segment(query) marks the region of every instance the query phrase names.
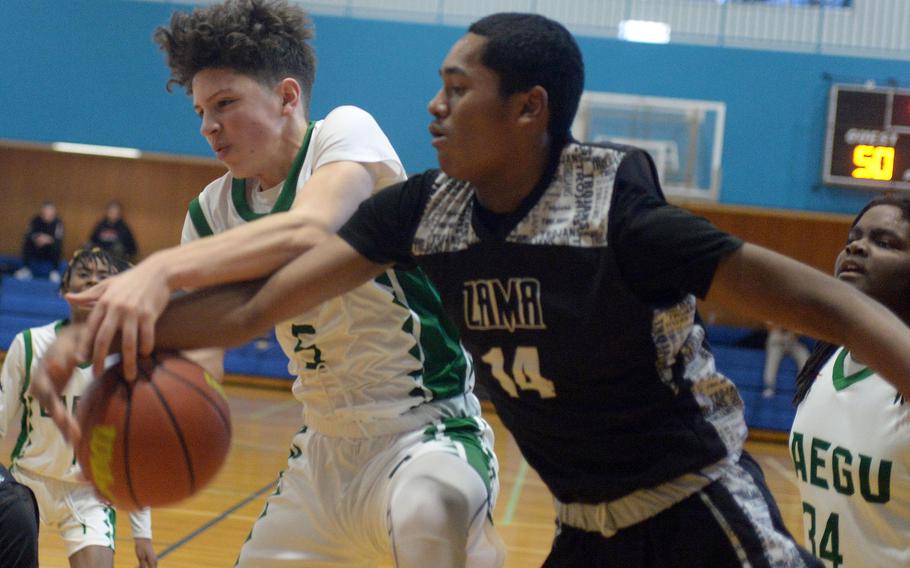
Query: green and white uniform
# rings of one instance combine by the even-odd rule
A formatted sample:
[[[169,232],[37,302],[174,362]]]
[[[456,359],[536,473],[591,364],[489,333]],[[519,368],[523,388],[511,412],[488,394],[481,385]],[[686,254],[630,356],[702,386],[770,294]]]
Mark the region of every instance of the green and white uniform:
[[[830,567],[887,567],[910,566],[910,407],[898,394],[894,386],[863,365],[853,361],[848,352],[842,347],[827,362],[815,379],[809,392],[798,408],[790,436],[790,447],[803,503],[803,522],[806,545]]]
[[[80,479],[80,468],[75,458],[73,447],[68,443],[47,413],[28,392],[30,381],[41,357],[55,340],[58,331],[66,322],[58,321],[47,325],[29,329],[17,334],[9,348],[0,376],[0,437],[5,436],[15,422],[21,422],[20,432],[11,457],[11,471],[16,480],[32,489],[38,502],[42,523],[58,528],[64,540],[68,556],[90,545],[114,547],[115,510],[95,495],[90,485]],[[66,409],[74,414],[81,395],[93,380],[91,367],[87,366],[76,368],[62,395]],[[151,517],[149,508],[129,515],[133,538],[151,538]]]
[[[262,566],[311,560],[351,566],[389,550],[388,511],[393,476],[404,472],[415,457],[431,452],[454,455],[471,464],[485,482],[488,503],[491,507],[497,491],[496,462],[492,452],[492,430],[480,417],[480,405],[473,393],[473,363],[459,342],[456,329],[445,316],[437,294],[421,271],[388,270],[372,281],[277,326],[276,335],[289,360],[289,372],[297,377],[292,392],[302,404],[305,428],[294,438],[288,470],[283,473],[279,492],[270,499],[241,554],[239,565]],[[211,183],[191,204],[184,227],[183,242],[224,231],[267,214],[289,210],[297,193],[318,167],[337,161],[386,164],[392,175],[376,182],[375,190],[406,178],[398,156],[374,119],[359,107],[339,107],[321,120],[311,124],[288,178],[281,185],[261,191],[257,180],[236,180],[229,173]],[[322,527],[301,528],[300,516],[317,519]],[[340,505],[356,493],[360,497],[344,506]],[[477,529],[484,530],[482,514]],[[336,524],[338,531],[323,530]]]

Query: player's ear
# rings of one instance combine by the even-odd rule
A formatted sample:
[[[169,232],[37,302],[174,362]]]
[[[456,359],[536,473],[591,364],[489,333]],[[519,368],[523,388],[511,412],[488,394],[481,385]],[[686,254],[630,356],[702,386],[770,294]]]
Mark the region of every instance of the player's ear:
[[[536,122],[548,119],[548,93],[544,87],[538,85],[533,87],[529,90],[521,94],[521,104],[519,120],[527,122]]]
[[[277,89],[278,93],[281,98],[282,108],[283,113],[291,113],[303,105],[302,94],[302,90],[298,81],[290,77],[286,77],[279,82]]]

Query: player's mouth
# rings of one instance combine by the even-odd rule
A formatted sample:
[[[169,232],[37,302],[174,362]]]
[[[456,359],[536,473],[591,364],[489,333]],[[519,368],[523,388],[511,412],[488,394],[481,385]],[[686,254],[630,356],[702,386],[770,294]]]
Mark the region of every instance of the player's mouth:
[[[866,270],[862,265],[855,261],[849,260],[844,260],[839,266],[837,272],[837,278],[849,278],[865,274]]]
[[[226,144],[217,145],[213,146],[213,149],[218,160],[222,160],[227,154],[230,148],[230,146]]]
[[[434,122],[429,125],[429,131],[432,137],[432,145],[437,148],[443,144],[447,140],[447,136],[444,130],[438,124]]]

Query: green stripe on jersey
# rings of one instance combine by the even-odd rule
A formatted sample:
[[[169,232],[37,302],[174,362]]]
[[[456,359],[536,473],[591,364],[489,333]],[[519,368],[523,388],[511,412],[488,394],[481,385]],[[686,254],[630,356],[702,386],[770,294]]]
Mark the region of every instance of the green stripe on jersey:
[[[193,225],[200,237],[205,237],[213,235],[213,231],[210,226],[202,210],[198,196],[189,203],[188,211]]]
[[[424,432],[424,440],[427,441],[435,439],[446,438],[450,440],[461,448],[468,463],[481,477],[489,492],[491,485],[491,479],[496,475],[492,467],[493,456],[482,444],[482,431],[476,419],[472,417],[463,418],[447,418],[427,428]]]
[[[104,509],[106,513],[106,524],[108,528],[108,532],[106,534],[110,539],[110,548],[115,549],[117,516],[115,508],[109,507],[105,507]]]
[[[472,371],[470,362],[461,346],[457,329],[446,315],[438,293],[422,270],[418,268],[411,270],[392,269],[375,278],[377,282],[392,289],[397,303],[410,311],[412,315],[405,321],[402,330],[415,338],[417,344],[411,354],[423,363],[423,386],[431,391],[434,399],[444,399],[462,395],[465,391],[467,379]]]
[[[25,379],[23,383],[23,387],[19,397],[23,408],[20,432],[13,450],[11,454],[11,461],[15,462],[21,454],[22,450],[30,436],[32,430],[31,417],[31,406],[28,400],[27,393],[30,382],[30,373],[33,357],[32,334],[30,328],[22,333],[24,343],[25,355]]]
[[[308,149],[314,128],[316,122],[310,121],[300,148],[293,162],[290,170],[283,184],[282,189],[274,205],[269,213],[257,213],[250,209],[246,199],[246,180],[235,178],[232,182],[231,194],[234,207],[238,214],[246,221],[253,221],[272,213],[286,212],[291,208],[296,197],[298,180]]]
[[[849,375],[845,375],[845,360],[849,350],[842,348],[840,352],[836,357],[832,372],[832,379],[833,385],[836,391],[844,390],[850,386],[871,376],[875,372],[867,367]]]

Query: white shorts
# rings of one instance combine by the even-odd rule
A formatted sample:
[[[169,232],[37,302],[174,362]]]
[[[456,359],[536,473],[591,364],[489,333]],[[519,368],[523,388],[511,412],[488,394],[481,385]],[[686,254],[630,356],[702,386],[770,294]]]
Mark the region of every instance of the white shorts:
[[[42,524],[57,529],[64,541],[66,552],[68,557],[88,546],[100,546],[114,549],[115,539],[116,513],[114,509],[98,498],[89,484],[65,482],[31,473],[15,467],[12,472],[17,481],[29,487],[35,495]]]
[[[493,450],[493,431],[482,418],[448,418],[415,431],[371,438],[343,438],[331,437],[305,429],[294,437],[287,469],[281,474],[275,493],[270,496],[241,551],[236,566],[240,568],[315,567],[373,568],[381,561],[388,561],[392,552],[389,523],[391,489],[413,463],[442,458],[448,475],[479,476],[486,486],[486,509],[477,513],[469,530],[467,549],[468,567],[492,567],[490,558],[497,558],[498,539],[492,531],[492,511],[499,488],[498,465]],[[453,454],[470,467],[451,468]]]

